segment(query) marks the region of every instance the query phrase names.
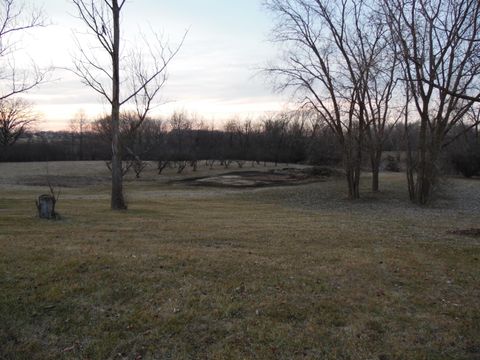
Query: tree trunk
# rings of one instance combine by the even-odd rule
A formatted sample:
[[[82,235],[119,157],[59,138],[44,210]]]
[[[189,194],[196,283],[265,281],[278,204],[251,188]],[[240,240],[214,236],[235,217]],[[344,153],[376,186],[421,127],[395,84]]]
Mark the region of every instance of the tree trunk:
[[[351,200],[356,200],[360,198],[359,179],[358,173],[357,173],[356,169],[348,169],[346,170],[346,174],[348,189],[348,198]]]
[[[416,191],[415,184],[414,175],[416,171],[416,167],[413,161],[412,151],[410,142],[408,139],[409,133],[408,135],[408,130],[406,127],[406,142],[407,146],[406,157],[406,173],[407,181],[409,196],[410,201],[415,202],[416,200]]]
[[[431,143],[420,149],[426,153],[420,155],[422,161],[417,176],[415,190],[415,201],[417,204],[424,205],[431,201],[432,196],[437,178],[437,161],[438,161],[441,149],[441,142],[439,138],[431,136],[433,137]]]
[[[360,192],[359,188],[360,180],[360,168],[359,159],[356,159],[356,150],[348,148],[349,144],[345,144],[344,153],[344,163],[347,182],[348,190],[348,198],[351,200],[355,200],[360,198]]]
[[[372,191],[374,192],[378,192],[379,190],[379,176],[381,160],[382,152],[381,146],[371,150],[370,157],[371,162],[372,178]]]
[[[428,195],[430,187],[427,172],[427,119],[421,118],[421,124],[419,138],[419,142],[417,154],[418,161],[417,168],[417,177],[415,187],[415,202],[418,204],[425,204],[427,200],[426,198]]]
[[[409,112],[409,108],[410,94],[408,86],[406,89],[406,101],[405,105],[404,126],[404,132],[406,148],[406,171],[407,181],[409,196],[410,201],[415,202],[416,195],[415,193],[415,189],[414,174],[416,170],[415,164],[413,163],[412,146],[410,142],[409,127],[408,128],[409,122],[409,117],[408,119]]]
[[[354,194],[353,199],[355,200],[360,199],[360,176],[361,174],[360,163],[358,163],[355,165],[354,174],[354,188],[353,186]],[[356,160],[359,161],[361,160]]]
[[[419,165],[415,187],[415,202],[420,205],[425,205],[430,201],[432,189],[433,181],[433,175],[432,170],[433,164],[429,161],[425,161]]]
[[[380,165],[376,164],[375,165],[372,169],[372,191],[375,192],[379,192],[379,166]]]
[[[120,91],[119,58],[120,36],[120,22],[119,24],[120,10],[118,4],[118,0],[113,0],[112,5],[114,36],[112,60],[113,69],[112,74],[112,88],[113,92],[112,97],[112,110],[111,114],[112,128],[112,179],[111,202],[111,210],[125,210],[127,207],[124,200],[123,191],[122,158],[119,134],[120,102]]]
[[[410,148],[407,152],[407,172],[406,170],[407,181],[409,196],[410,201],[415,202],[416,195],[415,190],[415,184],[414,177],[415,169],[413,164],[413,160],[411,155]]]

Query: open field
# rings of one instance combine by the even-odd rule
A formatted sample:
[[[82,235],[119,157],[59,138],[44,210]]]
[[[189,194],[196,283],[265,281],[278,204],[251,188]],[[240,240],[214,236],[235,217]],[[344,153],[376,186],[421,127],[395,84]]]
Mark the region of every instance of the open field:
[[[108,171],[102,163],[49,163],[52,182],[62,185],[58,209],[63,218],[57,222],[36,219],[34,199],[45,191],[45,164],[0,164],[0,359],[293,359],[480,359],[480,237],[458,235],[450,231],[480,227],[480,180],[448,179],[442,185],[442,195],[428,208],[413,207],[408,201],[403,174],[382,173],[380,194],[369,193],[368,175],[364,180],[363,200],[353,203],[345,200],[343,178],[296,186],[248,189],[211,188],[169,182],[193,174],[189,171],[180,177],[171,170],[156,176],[153,167],[138,182],[129,177],[125,187],[130,210],[116,213],[109,211]],[[201,167],[198,176],[233,171],[218,168],[211,170]]]

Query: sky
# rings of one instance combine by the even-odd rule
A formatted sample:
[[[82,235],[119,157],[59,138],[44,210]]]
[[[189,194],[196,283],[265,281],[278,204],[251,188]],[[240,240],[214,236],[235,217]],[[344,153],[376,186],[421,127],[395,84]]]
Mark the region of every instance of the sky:
[[[262,7],[262,0],[128,0],[122,12],[122,34],[125,53],[131,46],[138,46],[141,35],[158,34],[174,48],[179,43],[188,28],[188,33],[180,51],[168,68],[168,80],[152,115],[167,116],[174,111],[185,111],[215,123],[234,117],[253,117],[269,112],[281,110],[286,107],[286,97],[273,91],[271,83],[259,70],[279,53],[268,40],[272,25],[271,15]],[[82,109],[88,117],[93,118],[108,111],[108,107],[100,95],[82,84],[79,78],[66,69],[73,68],[72,58],[79,53],[74,37],[85,40],[81,34],[87,30],[76,16],[75,6],[68,0],[37,0],[35,4],[42,7],[50,25],[22,37],[22,56],[26,59],[33,59],[40,67],[52,67],[56,69],[50,73],[48,82],[28,94],[28,99],[34,103],[36,110],[42,114],[42,121],[39,127],[43,129],[66,129],[70,120]]]

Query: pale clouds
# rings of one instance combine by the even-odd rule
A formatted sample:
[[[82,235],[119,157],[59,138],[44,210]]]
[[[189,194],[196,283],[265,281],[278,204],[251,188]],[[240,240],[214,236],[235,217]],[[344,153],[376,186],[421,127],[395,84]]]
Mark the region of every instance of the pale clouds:
[[[154,110],[156,115],[165,115],[175,110],[186,110],[207,118],[217,118],[237,116],[253,116],[266,112],[280,110],[284,105],[284,98],[272,92],[269,85],[258,71],[276,52],[266,40],[270,21],[260,6],[260,1],[250,0],[240,2],[212,0],[202,1],[185,0],[183,8],[179,1],[137,1],[129,1],[125,10],[124,28],[125,46],[138,45],[140,36],[139,25],[143,34],[147,34],[153,29],[159,29],[172,46],[178,44],[185,30],[190,29],[180,53],[169,68],[169,78],[162,94],[161,105]],[[51,75],[52,81],[32,93],[30,97],[44,115],[45,121],[44,126],[58,128],[65,124],[81,108],[92,115],[108,110],[101,98],[88,88],[84,87],[74,75],[65,70],[57,69]],[[28,50],[42,66],[52,65],[58,68],[72,67],[72,56],[76,51],[72,32],[82,28],[82,24],[71,15],[75,10],[67,1],[53,0],[45,3],[45,10],[52,19],[54,25],[36,32],[29,40]]]

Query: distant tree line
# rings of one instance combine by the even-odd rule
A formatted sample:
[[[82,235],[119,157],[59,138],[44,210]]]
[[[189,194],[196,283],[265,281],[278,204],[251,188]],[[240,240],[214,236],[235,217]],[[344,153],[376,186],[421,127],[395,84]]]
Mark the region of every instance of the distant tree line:
[[[292,111],[265,116],[255,119],[232,119],[223,123],[222,127],[216,128],[184,112],[177,112],[167,119],[146,119],[138,126],[135,114],[125,113],[121,115],[120,138],[125,162],[141,171],[141,163],[145,161],[157,161],[159,174],[167,167],[176,166],[179,173],[189,167],[196,169],[201,160],[205,166],[221,165],[227,168],[247,165],[262,166],[267,162],[278,164],[305,164],[335,166],[342,166],[342,150],[333,131],[313,112]],[[69,131],[53,132],[25,132],[14,145],[4,150],[3,161],[59,161],[98,160],[109,161],[111,157],[111,124],[108,115],[88,123],[83,114],[78,114],[71,124]],[[480,143],[478,126],[472,127],[462,121],[450,133],[442,157],[442,170],[451,173],[456,172],[469,177],[480,173]],[[421,124],[411,123],[407,132],[402,124],[393,123],[386,127],[382,150],[398,154],[381,157],[383,162],[380,168],[393,171],[404,170],[407,144],[414,145],[418,140],[414,135]],[[371,171],[369,160],[370,150],[367,142],[363,147],[364,159],[361,167]]]
[[[340,161],[340,155],[331,131],[312,114],[299,112],[286,112],[251,120],[228,120],[218,129],[182,112],[176,112],[168,119],[146,119],[138,126],[136,117],[129,113],[122,114],[120,124],[120,140],[126,161],[136,158],[152,161],[191,162],[202,160],[215,160],[228,165],[233,161],[245,162],[249,161],[259,164],[263,162],[286,163],[318,163],[334,165]],[[2,161],[28,161],[107,160],[111,159],[111,123],[109,117],[105,116],[88,124],[82,124],[82,128],[76,125],[78,121],[73,122],[70,131],[50,132],[25,132],[13,146],[4,149]]]

